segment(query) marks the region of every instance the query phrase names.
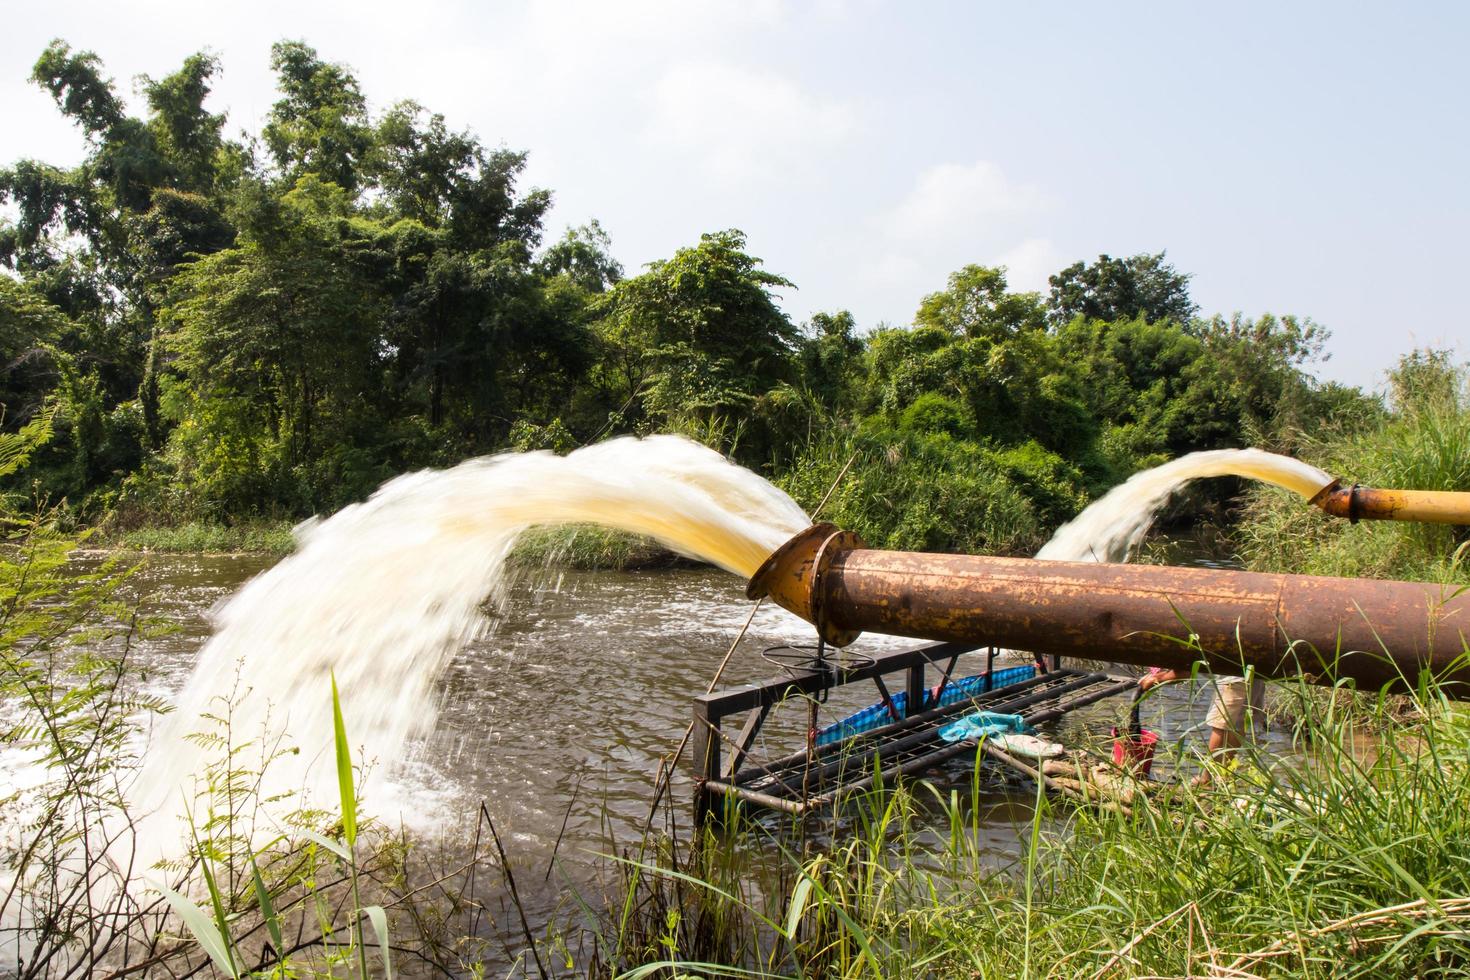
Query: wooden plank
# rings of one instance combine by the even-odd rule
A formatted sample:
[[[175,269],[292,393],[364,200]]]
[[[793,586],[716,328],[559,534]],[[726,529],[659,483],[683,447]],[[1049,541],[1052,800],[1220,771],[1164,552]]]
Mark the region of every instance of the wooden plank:
[[[702,826],[710,814],[711,795],[707,787],[708,782],[718,776],[720,771],[720,751],[718,733],[719,717],[711,715],[709,703],[696,700],[693,707],[692,757],[696,778],[694,810],[694,821],[696,826]]]
[[[717,780],[713,780],[708,783],[709,794],[713,796],[730,795],[764,807],[783,811],[800,816],[808,807],[799,801],[785,799]]]

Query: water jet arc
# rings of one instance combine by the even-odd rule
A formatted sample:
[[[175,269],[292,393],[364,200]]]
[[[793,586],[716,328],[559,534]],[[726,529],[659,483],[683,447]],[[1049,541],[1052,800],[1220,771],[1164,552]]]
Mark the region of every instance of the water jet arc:
[[[1427,669],[1452,697],[1470,700],[1470,660],[1465,639],[1470,633],[1470,592],[1431,584],[1222,570],[869,550],[855,535],[830,524],[817,524],[797,534],[768,558],[747,585],[751,598],[767,597],[815,625],[826,642],[845,646],[865,630],[923,639],[986,643],[1050,655],[1187,669],[1201,659],[1215,672],[1240,674],[1247,665],[1267,677],[1306,677],[1321,684],[1348,678],[1362,688],[1411,688]]]
[[[1334,480],[1308,501],[1330,515],[1347,519],[1355,523],[1360,520],[1392,520],[1463,525],[1470,525],[1470,492],[1446,491],[1425,491],[1371,488],[1355,484],[1345,487],[1341,480]]]

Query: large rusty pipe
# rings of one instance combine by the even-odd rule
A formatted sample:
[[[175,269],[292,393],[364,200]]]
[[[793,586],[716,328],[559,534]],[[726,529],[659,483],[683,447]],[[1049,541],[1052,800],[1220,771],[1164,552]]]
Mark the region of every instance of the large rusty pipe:
[[[1312,497],[1310,502],[1330,515],[1348,519],[1355,523],[1360,520],[1389,520],[1470,525],[1470,492],[1382,489],[1354,485],[1344,487],[1341,481],[1334,481]]]
[[[1452,696],[1470,699],[1470,659],[1465,656],[1470,626],[1470,592],[1421,583],[1255,573],[1239,571],[897,552],[866,549],[855,535],[830,525],[813,525],[775,552],[749,582],[750,597],[766,596],[815,625],[825,640],[842,647],[866,630],[924,639],[978,642],[1054,655],[1186,669],[1201,659],[1217,672],[1240,674],[1247,665],[1268,677],[1306,676],[1322,682],[1348,677],[1364,688],[1412,686],[1427,667]]]

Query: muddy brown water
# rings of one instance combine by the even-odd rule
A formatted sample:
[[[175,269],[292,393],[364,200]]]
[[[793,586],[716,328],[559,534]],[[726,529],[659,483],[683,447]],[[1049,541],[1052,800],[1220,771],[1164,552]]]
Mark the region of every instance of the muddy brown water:
[[[669,569],[637,572],[551,572],[522,576],[508,610],[491,636],[462,651],[438,682],[440,710],[432,730],[411,747],[406,765],[396,772],[369,771],[362,806],[389,824],[404,823],[425,839],[463,848],[483,800],[506,841],[534,927],[568,912],[568,887],[593,890],[611,841],[635,842],[645,821],[659,762],[676,748],[691,718],[691,699],[702,692],[750,610],[743,583],[715,569]],[[271,562],[258,556],[152,556],[131,584],[150,612],[176,623],[175,633],[146,641],[135,656],[159,691],[178,690],[210,630],[209,610]],[[987,766],[981,769],[981,846],[1000,866],[1014,859],[1023,848],[1035,789]],[[732,659],[723,683],[733,685],[780,673],[759,655],[766,646],[812,641],[810,626],[779,609],[763,607]],[[1184,738],[1198,745],[1209,692],[1172,684],[1146,706],[1143,722],[1170,744]],[[1128,705],[1118,700],[1088,706],[1050,727],[1050,734],[1065,745],[1106,744],[1110,727],[1124,717]],[[754,757],[773,757],[798,748],[807,725],[804,706],[774,711]],[[823,724],[876,700],[875,688],[863,684],[837,691],[820,711]],[[929,775],[940,785],[969,788],[974,763],[960,759]],[[687,759],[673,788],[676,820],[688,822],[691,791]],[[915,645],[913,640],[866,636],[852,649],[869,652]],[[958,675],[983,670],[983,655],[966,655]],[[559,870],[545,881],[554,846]],[[500,927],[511,928],[502,895]],[[840,822],[825,832],[841,834]]]

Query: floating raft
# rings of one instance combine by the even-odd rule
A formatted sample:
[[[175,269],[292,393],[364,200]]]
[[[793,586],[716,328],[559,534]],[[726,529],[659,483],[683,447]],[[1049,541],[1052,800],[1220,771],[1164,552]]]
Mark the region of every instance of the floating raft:
[[[942,683],[927,691],[921,711],[934,707],[946,707],[963,701],[967,703],[972,699],[995,688],[1021,683],[1037,676],[1038,668],[1035,664],[1024,664],[1014,667],[992,670],[962,678],[951,683]],[[819,731],[814,742],[819,747],[824,746],[883,728],[906,715],[907,703],[907,691],[892,694],[887,702],[881,700]]]
[[[840,661],[824,670],[791,670],[784,676],[696,698],[694,759],[699,771],[695,819],[702,821],[730,797],[761,807],[800,815],[830,807],[847,795],[867,790],[879,781],[922,772],[958,756],[975,754],[977,741],[944,742],[938,730],[958,718],[978,710],[1020,715],[1032,726],[1056,720],[1068,712],[1103,699],[1137,690],[1135,680],[1043,663],[994,668],[995,649],[955,643],[942,643],[880,655],[846,667]],[[808,748],[759,764],[750,758],[757,737],[772,708],[785,702],[816,702],[835,687],[872,680],[881,698],[877,703],[815,732]],[[959,658],[966,653],[986,653],[988,669],[978,675],[953,678]],[[724,721],[742,714],[746,717],[737,734],[726,731]],[[926,671],[939,670],[939,683],[930,685]]]

